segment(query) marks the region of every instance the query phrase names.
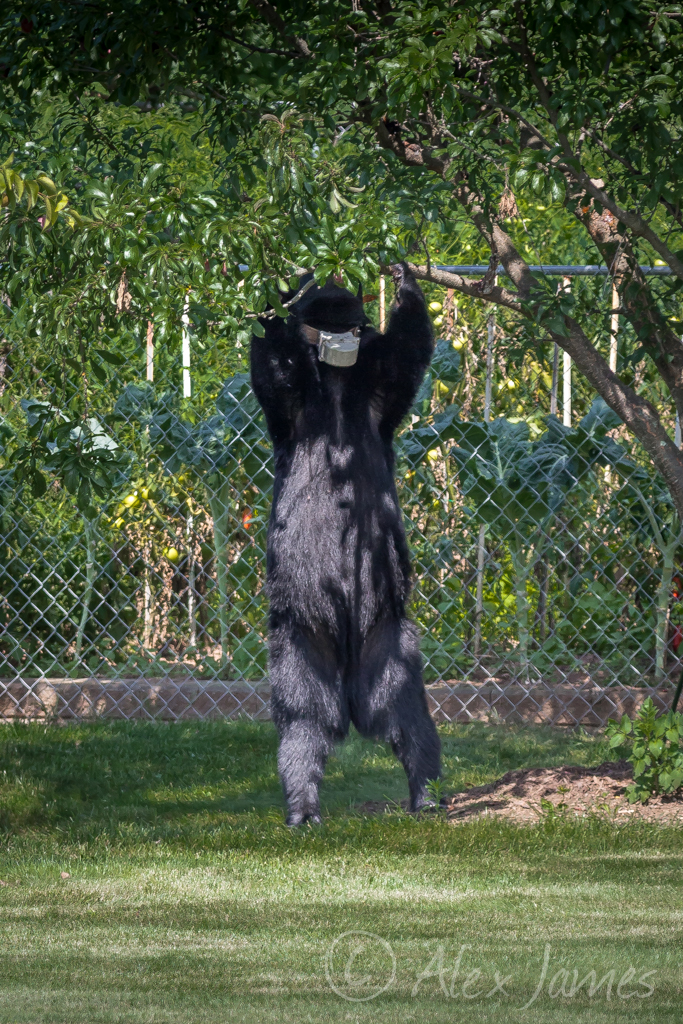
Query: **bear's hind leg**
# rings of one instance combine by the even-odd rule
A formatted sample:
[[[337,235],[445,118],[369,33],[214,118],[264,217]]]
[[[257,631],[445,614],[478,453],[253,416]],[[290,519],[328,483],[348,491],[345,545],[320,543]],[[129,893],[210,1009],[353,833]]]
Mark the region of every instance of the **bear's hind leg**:
[[[331,638],[301,627],[281,625],[271,631],[270,646],[271,705],[273,719],[279,734],[278,768],[287,805],[287,824],[291,826],[320,822],[319,789],[327,759],[336,740],[343,738],[348,730],[348,713],[341,703],[339,675],[335,646]]]
[[[354,722],[363,734],[382,736],[391,743],[392,749],[404,767],[408,781],[411,811],[433,804],[426,791],[427,781],[440,777],[440,742],[436,728],[429,712],[422,680],[418,633],[413,624],[405,618],[378,623],[365,641],[352,708]]]
[[[427,793],[426,786],[428,781],[438,779],[440,775],[440,742],[436,728],[427,708],[425,698],[423,708],[416,701],[413,708],[406,714],[399,713],[394,724],[389,733],[389,738],[393,751],[404,767],[408,780],[411,811],[433,807],[435,802]]]
[[[290,827],[306,823],[320,823],[319,786],[323,776],[326,761],[332,746],[331,737],[315,722],[298,720],[281,727],[278,757],[278,768],[288,809],[286,821]]]

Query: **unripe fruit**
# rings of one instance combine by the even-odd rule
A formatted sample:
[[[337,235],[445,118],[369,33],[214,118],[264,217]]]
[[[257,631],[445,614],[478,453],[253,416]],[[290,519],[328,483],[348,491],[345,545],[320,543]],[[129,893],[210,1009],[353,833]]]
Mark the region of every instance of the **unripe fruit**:
[[[179,553],[177,549],[173,547],[167,547],[164,552],[165,557],[172,563],[176,563],[179,558]]]
[[[442,308],[443,308],[441,303],[437,301],[430,302],[428,307],[431,312],[441,312]]]
[[[449,394],[449,388],[441,381],[436,381],[436,387],[437,393],[442,397],[443,397]]]
[[[140,493],[141,497],[145,500],[149,500],[150,493],[149,488],[143,487],[145,488],[141,488]]]
[[[444,316],[440,315],[435,318],[433,322],[435,326],[441,326],[443,322],[443,317]]]
[[[427,459],[433,462],[437,460],[440,456],[440,451],[437,449],[432,449],[427,454]]]
[[[113,526],[117,529],[121,529],[126,521],[122,517],[118,517],[114,522]]]
[[[507,388],[510,390],[515,390],[517,386],[517,382],[511,379],[508,379],[506,383]]]
[[[461,351],[464,346],[464,342],[460,339],[455,339],[452,343],[452,348],[457,351]]]
[[[138,497],[136,493],[133,493],[126,496],[123,500],[123,504],[128,508],[132,508],[139,501]]]

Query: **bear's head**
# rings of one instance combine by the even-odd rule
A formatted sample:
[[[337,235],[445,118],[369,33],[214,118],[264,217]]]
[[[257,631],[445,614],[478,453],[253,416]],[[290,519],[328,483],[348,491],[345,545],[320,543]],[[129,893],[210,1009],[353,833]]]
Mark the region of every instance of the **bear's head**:
[[[322,286],[313,285],[293,307],[291,315],[302,324],[306,324],[318,331],[324,331],[337,334],[347,332],[363,326],[369,322],[364,310],[361,288],[356,295],[335,283],[331,278]],[[300,280],[300,286],[306,283],[306,277]]]

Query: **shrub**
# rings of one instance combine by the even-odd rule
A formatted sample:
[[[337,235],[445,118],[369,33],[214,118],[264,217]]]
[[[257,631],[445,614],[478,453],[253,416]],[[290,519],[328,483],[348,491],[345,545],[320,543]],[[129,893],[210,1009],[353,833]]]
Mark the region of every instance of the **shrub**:
[[[624,714],[620,723],[610,719],[606,731],[612,749],[627,748],[628,752],[627,760],[633,765],[634,782],[628,786],[626,791],[629,802],[647,802],[650,796],[658,794],[673,794],[683,786],[683,749],[678,745],[683,738],[683,714],[670,711],[658,717],[652,698],[647,698],[633,721]]]

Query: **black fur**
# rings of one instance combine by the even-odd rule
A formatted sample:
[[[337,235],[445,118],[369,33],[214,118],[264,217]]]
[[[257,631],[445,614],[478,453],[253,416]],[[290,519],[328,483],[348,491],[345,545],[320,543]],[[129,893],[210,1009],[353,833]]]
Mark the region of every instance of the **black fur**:
[[[413,811],[426,803],[425,783],[440,773],[440,746],[422,682],[417,630],[404,613],[410,586],[409,555],[394,480],[393,434],[412,404],[434,347],[423,293],[406,267],[396,268],[397,301],[384,336],[368,325],[361,299],[331,283],[304,294],[287,320],[262,320],[267,336],[251,340],[252,387],[265,413],[274,448],[275,483],[268,537],[267,575],[270,604],[270,669],[273,718],[280,736],[279,765],[291,825],[320,820],[318,789],[328,754],[353,723],[362,735],[387,739],[406,770]],[[319,361],[317,350],[302,334],[300,323],[338,332],[362,325],[359,356],[355,366],[338,368]]]

